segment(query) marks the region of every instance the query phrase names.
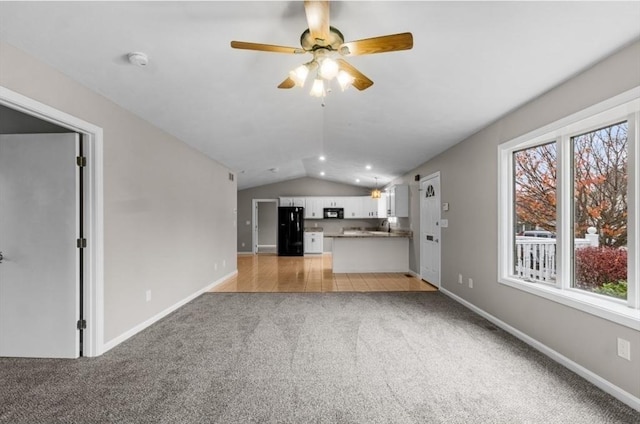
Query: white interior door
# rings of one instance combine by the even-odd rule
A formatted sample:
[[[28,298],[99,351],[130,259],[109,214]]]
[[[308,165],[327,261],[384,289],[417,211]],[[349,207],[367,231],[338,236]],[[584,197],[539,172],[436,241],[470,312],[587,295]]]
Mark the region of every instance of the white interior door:
[[[426,281],[435,286],[440,287],[440,265],[441,249],[440,241],[441,235],[440,222],[440,180],[439,175],[435,175],[420,182],[420,192],[421,199],[420,203],[421,217],[420,232],[421,236],[420,251],[420,270],[421,278]]]
[[[0,250],[3,256],[0,266],[0,356],[26,357],[73,358],[79,357],[79,332],[76,327],[79,316],[79,277],[78,250],[76,244],[78,224],[77,168],[75,162],[78,134],[22,134],[18,135],[0,135]]]

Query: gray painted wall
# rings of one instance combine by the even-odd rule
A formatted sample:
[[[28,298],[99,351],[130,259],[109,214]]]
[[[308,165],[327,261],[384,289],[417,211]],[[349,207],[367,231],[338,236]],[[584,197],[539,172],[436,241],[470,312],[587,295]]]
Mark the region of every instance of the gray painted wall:
[[[282,196],[362,196],[370,194],[371,189],[359,186],[355,186],[307,177],[285,181],[238,191],[237,199],[238,205],[238,225],[237,246],[238,252],[251,252],[252,234],[251,230],[252,210],[252,199],[277,199]],[[366,219],[362,220],[305,220],[305,227],[312,227],[317,226],[323,228],[325,232],[337,232],[343,227],[370,227],[379,225],[379,219]],[[329,252],[331,248],[331,241],[325,239],[324,250]]]
[[[103,128],[104,132],[104,332],[105,342],[112,340],[185,298],[237,269],[235,214],[237,185],[228,180],[228,169],[186,145],[182,142],[23,52],[5,43],[0,43],[0,85]],[[152,290],[152,301],[146,302],[144,293]]]
[[[637,42],[509,114],[430,161],[413,170],[394,183],[410,183],[410,218],[401,219],[401,226],[412,226],[414,232],[420,231],[418,183],[413,180],[415,174],[426,176],[437,171],[441,173],[441,202],[449,202],[450,210],[442,213],[442,218],[449,219],[449,227],[442,229],[442,287],[457,295],[640,399],[640,331],[631,329],[543,298],[497,283],[497,151],[498,145],[640,85],[640,42]],[[621,337],[631,341],[632,360],[628,361],[616,356],[616,337]],[[410,267],[417,272],[419,268],[419,239],[414,238],[411,248]],[[474,279],[474,289],[456,283],[460,272],[465,280],[470,277]]]

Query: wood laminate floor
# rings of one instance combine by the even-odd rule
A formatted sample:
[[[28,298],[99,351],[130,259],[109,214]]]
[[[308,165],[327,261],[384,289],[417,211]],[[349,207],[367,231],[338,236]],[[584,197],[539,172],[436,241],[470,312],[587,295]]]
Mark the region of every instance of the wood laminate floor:
[[[333,274],[330,254],[325,254],[301,257],[282,257],[275,255],[238,255],[238,274],[213,288],[211,292],[333,292],[346,291],[350,292],[385,291],[437,291],[437,288],[419,279],[404,273],[347,273]]]

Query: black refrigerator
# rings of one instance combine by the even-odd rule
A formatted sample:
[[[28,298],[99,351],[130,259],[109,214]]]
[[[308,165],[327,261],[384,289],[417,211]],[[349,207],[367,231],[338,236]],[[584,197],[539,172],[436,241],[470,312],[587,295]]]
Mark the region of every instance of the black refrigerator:
[[[278,207],[278,256],[304,256],[304,207]]]

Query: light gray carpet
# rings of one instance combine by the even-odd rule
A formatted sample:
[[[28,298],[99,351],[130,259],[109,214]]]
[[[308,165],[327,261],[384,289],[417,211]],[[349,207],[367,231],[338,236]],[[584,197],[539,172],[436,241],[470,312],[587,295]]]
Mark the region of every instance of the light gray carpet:
[[[206,294],[99,358],[55,360],[0,359],[0,423],[509,423],[639,423],[640,414],[440,293]]]

